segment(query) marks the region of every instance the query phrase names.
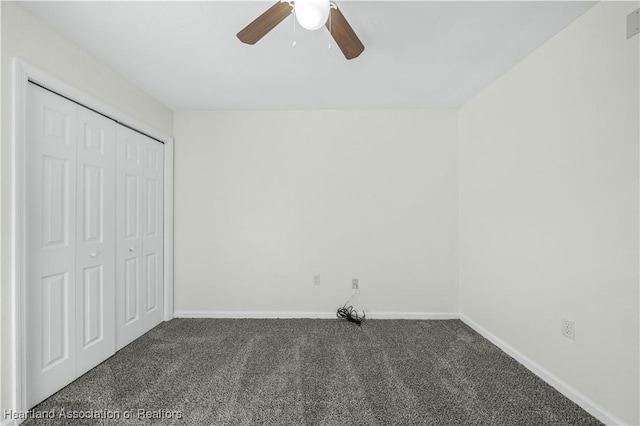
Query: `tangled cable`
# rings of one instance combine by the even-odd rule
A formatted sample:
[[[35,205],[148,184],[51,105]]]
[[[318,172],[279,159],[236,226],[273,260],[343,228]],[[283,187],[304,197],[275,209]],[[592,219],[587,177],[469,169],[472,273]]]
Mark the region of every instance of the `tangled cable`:
[[[351,306],[345,306],[337,310],[337,314],[336,314],[338,318],[343,318],[350,322],[355,322],[359,327],[365,319],[365,313],[363,310],[362,316],[359,316],[356,310]]]

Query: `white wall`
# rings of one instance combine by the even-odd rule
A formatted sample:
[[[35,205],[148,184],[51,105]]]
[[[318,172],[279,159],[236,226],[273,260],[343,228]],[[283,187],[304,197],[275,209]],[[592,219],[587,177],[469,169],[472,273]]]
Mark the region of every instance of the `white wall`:
[[[639,3],[615,3],[601,2],[459,110],[460,176],[460,276],[461,312],[626,424],[639,424],[639,208],[639,84],[639,36],[626,40],[626,17]],[[562,317],[576,322],[576,341],[572,341],[560,335]]]
[[[332,313],[352,295],[351,278],[359,278],[361,291],[355,307],[371,312],[413,312],[448,313],[457,311],[457,144],[455,111],[285,111],[277,112],[188,112],[175,114],[175,248],[175,311],[314,312]],[[321,286],[312,286],[313,275],[321,275]]]
[[[13,298],[11,276],[11,218],[13,207],[11,203],[12,174],[11,161],[12,155],[11,148],[12,118],[11,82],[12,76],[11,61],[14,56],[95,97],[103,102],[168,135],[173,133],[172,112],[97,60],[66,39],[19,6],[13,2],[1,1],[2,63],[1,85],[2,97],[1,103],[2,137],[0,149],[1,161],[1,237],[1,317],[0,364],[1,389],[0,412],[14,407],[13,388],[14,362],[12,307]]]

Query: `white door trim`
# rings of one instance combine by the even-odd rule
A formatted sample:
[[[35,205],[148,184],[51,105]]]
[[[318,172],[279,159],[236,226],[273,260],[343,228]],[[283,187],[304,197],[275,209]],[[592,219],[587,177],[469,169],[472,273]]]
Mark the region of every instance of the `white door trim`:
[[[164,203],[164,321],[173,319],[173,162],[174,142],[172,138],[85,93],[78,89],[17,58],[13,58],[12,63],[13,72],[12,91],[12,195],[13,210],[12,219],[12,267],[13,317],[14,322],[12,339],[15,354],[14,367],[15,411],[23,411],[27,409],[26,405],[25,315],[24,281],[26,264],[25,245],[25,199],[24,195],[25,185],[26,96],[28,82],[33,81],[70,99],[102,113],[132,128],[140,131],[164,143],[165,148]]]

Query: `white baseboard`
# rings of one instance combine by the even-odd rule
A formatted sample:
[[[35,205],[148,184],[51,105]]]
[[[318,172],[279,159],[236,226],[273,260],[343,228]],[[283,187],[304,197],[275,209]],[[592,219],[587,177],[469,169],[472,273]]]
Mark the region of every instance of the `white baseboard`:
[[[441,320],[460,319],[459,314],[455,313],[427,313],[405,312],[374,312],[370,313],[367,313],[367,318],[374,319],[391,319],[414,320]]]
[[[174,318],[198,318],[227,319],[290,319],[301,318],[324,319],[332,319],[336,318],[335,312],[266,312],[255,311],[251,312],[247,311],[174,311]]]
[[[336,312],[254,312],[232,311],[177,311],[173,313],[175,318],[232,318],[237,319],[241,318],[252,319],[274,319],[278,318],[285,319],[305,318],[320,319],[336,319]],[[375,312],[366,314],[367,319],[396,319],[419,320],[429,320],[460,319],[459,314],[449,313],[413,313],[391,312]]]
[[[619,419],[559,379],[539,365],[472,320],[462,314],[458,316],[462,321],[524,366],[533,373],[590,414],[602,422],[608,425],[621,425],[626,424]]]

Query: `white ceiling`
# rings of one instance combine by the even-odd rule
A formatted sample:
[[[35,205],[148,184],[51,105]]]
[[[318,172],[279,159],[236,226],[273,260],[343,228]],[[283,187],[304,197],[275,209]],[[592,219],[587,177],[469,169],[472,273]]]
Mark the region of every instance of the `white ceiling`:
[[[313,32],[297,28],[297,47],[293,48],[293,20],[290,16],[254,46],[245,45],[236,38],[236,33],[270,6],[272,2],[259,1],[141,2],[25,2],[21,4],[172,110],[331,109],[455,108],[460,106],[591,7],[595,2],[566,1],[527,2],[343,1],[335,0],[365,46],[365,50],[359,58],[347,62],[337,47],[327,50],[330,37],[325,29]]]

